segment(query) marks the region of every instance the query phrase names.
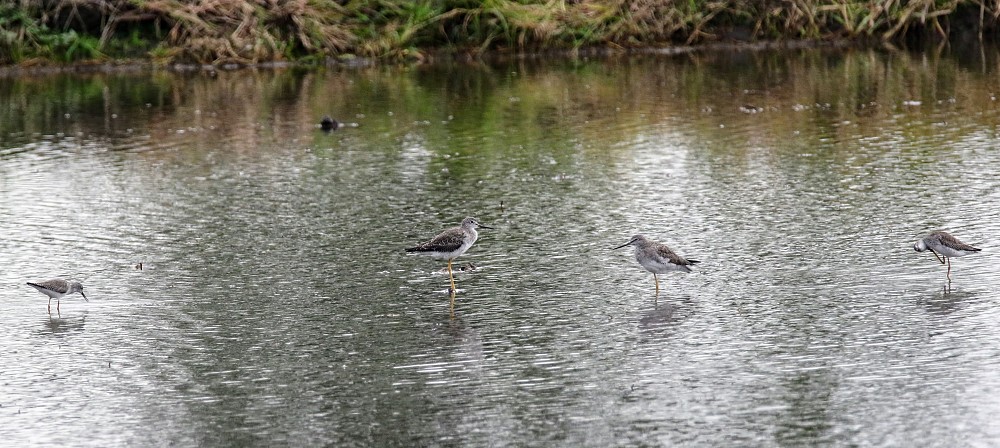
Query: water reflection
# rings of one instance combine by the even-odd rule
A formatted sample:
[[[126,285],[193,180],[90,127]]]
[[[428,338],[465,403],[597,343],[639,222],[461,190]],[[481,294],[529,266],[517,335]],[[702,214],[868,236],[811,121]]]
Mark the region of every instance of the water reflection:
[[[697,311],[696,301],[690,297],[662,297],[656,296],[653,307],[642,312],[639,319],[639,328],[645,335],[662,337],[670,334],[673,327],[679,325]]]
[[[998,387],[995,268],[986,237],[999,231],[996,136],[997,51],[979,57],[840,49],[548,61],[534,59],[359,70],[221,72],[214,78],[163,73],[63,75],[0,82],[0,252],[0,285],[19,285],[39,272],[77,273],[102,301],[49,319],[18,287],[0,288],[2,315],[0,410],[18,408],[23,424],[0,425],[0,433],[13,444],[70,445],[83,438],[99,445],[309,444],[314,445],[876,445],[901,439],[913,444],[996,444],[991,392]],[[455,270],[461,290],[451,320],[442,266],[403,255],[403,247],[470,214],[493,226]],[[635,233],[657,235],[703,261],[697,274],[664,279],[659,296],[630,256],[610,249]],[[911,251],[915,237],[937,228],[950,228],[985,244],[982,256],[965,258],[948,286],[939,267]],[[316,124],[325,114],[358,126],[325,133]]]
[[[779,444],[798,444],[802,443],[819,444],[833,442],[830,433],[835,426],[835,417],[832,412],[832,397],[840,387],[840,381],[834,370],[826,368],[810,370],[791,375],[784,379],[780,400],[786,404],[775,410],[778,414],[776,419],[775,438]]]
[[[64,337],[83,331],[88,312],[80,313],[68,313],[56,316],[50,315],[43,321],[43,328],[40,333],[47,336]]]
[[[953,287],[951,282],[942,282],[940,289],[919,301],[926,309],[929,313],[939,315],[948,315],[963,308],[963,304],[977,301],[978,293],[972,290],[958,289]]]

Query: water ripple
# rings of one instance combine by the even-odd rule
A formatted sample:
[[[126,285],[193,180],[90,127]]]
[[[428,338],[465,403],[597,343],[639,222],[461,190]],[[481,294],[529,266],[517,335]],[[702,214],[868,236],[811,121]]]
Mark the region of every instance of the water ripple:
[[[906,54],[842,54],[691,56],[687,58],[575,62],[566,67],[516,63],[508,67],[423,67],[409,71],[221,74],[217,80],[159,78],[104,80],[113,94],[85,115],[56,103],[58,115],[0,133],[1,299],[5,306],[0,411],[25,424],[0,425],[0,434],[12,443],[48,445],[525,445],[779,445],[990,444],[1000,438],[991,421],[998,341],[992,236],[997,231],[995,121],[988,97],[923,98],[890,67],[924,70]],[[452,319],[443,262],[402,252],[470,214],[489,224],[471,250],[456,261],[458,293]],[[701,262],[692,274],[662,274],[660,294],[629,248],[613,250],[639,232]],[[943,227],[985,251],[954,260],[951,283],[936,260],[911,248],[919,236]],[[68,296],[52,317],[45,312],[46,299],[23,282],[57,276],[83,279],[90,302]],[[315,128],[316,116],[335,112],[359,125],[326,134]],[[963,92],[990,89],[981,79],[937,78]]]

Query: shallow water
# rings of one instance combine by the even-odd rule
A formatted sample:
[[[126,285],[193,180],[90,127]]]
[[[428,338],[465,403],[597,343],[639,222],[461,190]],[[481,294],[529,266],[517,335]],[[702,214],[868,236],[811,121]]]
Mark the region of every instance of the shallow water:
[[[192,74],[102,74],[5,79],[0,84],[0,326],[0,438],[14,446],[316,446],[400,445],[591,446],[688,445],[715,446],[988,446],[1000,443],[1000,311],[995,236],[1000,228],[999,63],[996,49],[970,55],[839,50],[812,50],[546,61],[535,60],[335,71],[237,71],[212,77]],[[455,266],[477,266],[459,274],[455,317],[450,319],[444,262],[404,255],[403,250],[472,215],[491,227]],[[661,275],[661,293],[626,249],[612,250],[639,232],[701,262],[693,274]],[[952,283],[932,255],[911,249],[918,237],[939,227],[984,250],[953,262]],[[23,283],[58,276],[83,280],[89,303],[74,295],[47,315],[45,297]],[[329,134],[315,126],[325,113],[350,125]]]

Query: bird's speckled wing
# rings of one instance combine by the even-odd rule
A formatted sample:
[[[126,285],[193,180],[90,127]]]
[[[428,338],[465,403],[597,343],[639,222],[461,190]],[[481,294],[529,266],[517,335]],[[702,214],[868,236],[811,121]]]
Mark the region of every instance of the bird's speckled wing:
[[[655,248],[658,254],[662,257],[670,261],[670,263],[682,266],[686,266],[695,264],[700,262],[695,260],[688,260],[680,256],[673,252],[670,248],[665,245],[661,244],[656,244]]]
[[[34,287],[44,289],[64,294],[68,292],[70,288],[69,282],[65,280],[59,279],[54,279],[50,280],[36,282],[28,282],[27,284]]]
[[[956,250],[975,252],[982,250],[960,241],[952,235],[945,232],[936,232],[934,235],[940,242],[943,245]]]
[[[465,235],[461,227],[455,227],[446,230],[432,239],[415,247],[405,249],[408,252],[451,252],[459,249],[462,245],[465,239]]]

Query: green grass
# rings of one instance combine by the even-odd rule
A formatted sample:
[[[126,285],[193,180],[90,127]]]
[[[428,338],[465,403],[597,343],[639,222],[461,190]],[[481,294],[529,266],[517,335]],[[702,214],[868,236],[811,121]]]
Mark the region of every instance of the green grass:
[[[591,47],[621,48],[737,41],[799,39],[848,39],[893,41],[916,36],[947,39],[953,30],[973,28],[989,37],[997,32],[1000,3],[965,0],[874,0],[868,1],[828,0],[348,0],[342,3],[329,0],[266,2],[239,0],[107,0],[100,2],[82,2],[71,0],[23,0],[0,6],[0,65],[40,61],[69,62],[125,58],[145,58],[164,63],[250,63],[274,60],[315,62],[357,56],[395,60],[423,59],[430,50],[478,53],[489,51],[529,51]]]

